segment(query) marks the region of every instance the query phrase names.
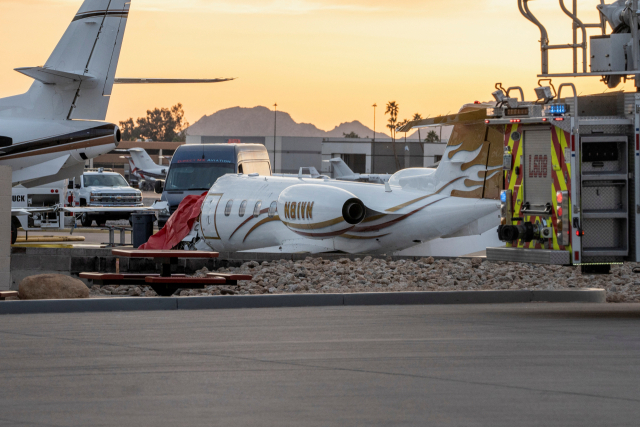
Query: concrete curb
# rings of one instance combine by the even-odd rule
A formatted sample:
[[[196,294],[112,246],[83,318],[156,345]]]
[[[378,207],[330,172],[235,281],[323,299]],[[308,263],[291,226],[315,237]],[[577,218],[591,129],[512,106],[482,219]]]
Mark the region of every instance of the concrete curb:
[[[423,305],[446,304],[485,304],[538,302],[575,303],[606,303],[606,292],[601,289],[580,289],[578,290],[558,290],[532,291],[528,290],[417,292],[382,293],[328,294],[297,294],[228,296],[153,298],[105,298],[68,300],[0,301],[0,314],[74,313],[79,312],[108,312],[131,311],[223,309],[340,306]]]

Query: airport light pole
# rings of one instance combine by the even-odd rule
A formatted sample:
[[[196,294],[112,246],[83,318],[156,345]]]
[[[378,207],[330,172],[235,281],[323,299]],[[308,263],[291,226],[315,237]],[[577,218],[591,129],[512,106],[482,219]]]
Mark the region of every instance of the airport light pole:
[[[375,102],[372,107],[373,107],[374,111],[373,124],[373,142],[375,142],[375,110],[377,106],[377,105]]]
[[[274,106],[274,151],[273,149],[274,156],[273,169],[273,173],[277,172],[276,171],[276,139],[277,119],[277,103],[276,103],[272,106]]]

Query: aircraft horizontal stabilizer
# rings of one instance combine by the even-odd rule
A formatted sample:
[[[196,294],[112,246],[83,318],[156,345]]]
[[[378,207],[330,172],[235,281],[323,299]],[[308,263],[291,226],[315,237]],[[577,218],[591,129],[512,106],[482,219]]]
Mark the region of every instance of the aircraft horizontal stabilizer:
[[[44,177],[55,175],[59,172],[69,157],[69,153],[60,157],[41,163],[36,164],[32,166],[14,170],[12,174],[12,180],[13,184],[29,181]]]
[[[84,81],[93,79],[94,77],[90,75],[86,75],[63,71],[42,67],[25,67],[21,68],[17,68],[14,70],[43,83],[50,85],[67,85],[76,82]]]
[[[433,126],[441,126],[483,121],[487,117],[486,113],[486,109],[478,109],[470,111],[455,114],[449,115],[407,122],[407,124],[401,127],[397,128],[397,132],[407,132],[412,129]]]
[[[230,81],[235,80],[235,78],[226,78],[204,79],[169,79],[147,78],[115,78],[114,84],[169,84],[192,83],[214,83]]]

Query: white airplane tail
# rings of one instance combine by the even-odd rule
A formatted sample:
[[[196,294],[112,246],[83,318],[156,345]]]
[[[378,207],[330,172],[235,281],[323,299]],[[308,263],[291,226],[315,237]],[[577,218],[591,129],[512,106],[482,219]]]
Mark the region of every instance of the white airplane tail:
[[[141,148],[133,148],[128,150],[132,160],[135,166],[138,170],[150,170],[156,168],[161,168],[161,166],[155,164],[151,158],[145,150]]]
[[[43,67],[19,68],[15,70],[36,80],[26,94],[0,99],[0,116],[23,118],[64,120],[69,119],[104,120],[113,86],[131,0],[85,0],[53,52]]]
[[[484,114],[487,106],[471,104],[473,105],[463,107],[459,114],[469,113],[480,115],[480,119],[465,121],[455,124],[451,136],[444,153],[435,173],[435,178],[437,182],[450,184],[443,189],[442,194],[448,194],[455,197],[486,199],[499,199],[503,176],[502,172],[504,143],[504,134],[493,128],[489,128],[484,122]]]
[[[504,134],[494,128],[489,128],[485,123],[487,104],[472,104],[463,107],[458,114],[425,120],[430,125],[454,125],[453,132],[436,170],[420,168],[407,169],[395,174],[390,183],[420,189],[426,191],[434,191],[442,195],[457,197],[480,199],[499,199],[503,177],[502,171],[504,143]],[[410,130],[409,126],[401,130]]]
[[[352,176],[355,174],[344,161],[343,159],[339,158],[333,158],[329,160],[332,166],[333,166],[334,178],[338,178]]]

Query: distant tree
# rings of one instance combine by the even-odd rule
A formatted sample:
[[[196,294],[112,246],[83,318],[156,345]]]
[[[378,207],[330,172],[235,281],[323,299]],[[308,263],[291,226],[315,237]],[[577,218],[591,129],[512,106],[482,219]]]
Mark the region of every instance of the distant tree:
[[[385,115],[389,113],[389,117],[387,127],[390,129],[392,138],[392,146],[397,169],[400,170],[400,165],[399,160],[397,154],[395,143],[395,138],[398,118],[399,106],[396,101],[391,101],[387,103],[386,108]]]
[[[346,138],[360,138],[358,134],[353,131],[351,131],[351,132],[347,134],[348,133],[343,133],[343,136]]]
[[[428,143],[435,143],[440,142],[440,139],[435,131],[432,130],[428,132],[427,136],[424,141]]]
[[[150,139],[154,141],[163,141],[184,142],[186,139],[186,130],[190,125],[184,118],[183,105],[179,103],[169,109],[165,108],[159,109],[147,110],[147,116],[139,118],[134,122],[133,118],[120,122],[121,133],[124,140],[134,141],[138,139]]]

